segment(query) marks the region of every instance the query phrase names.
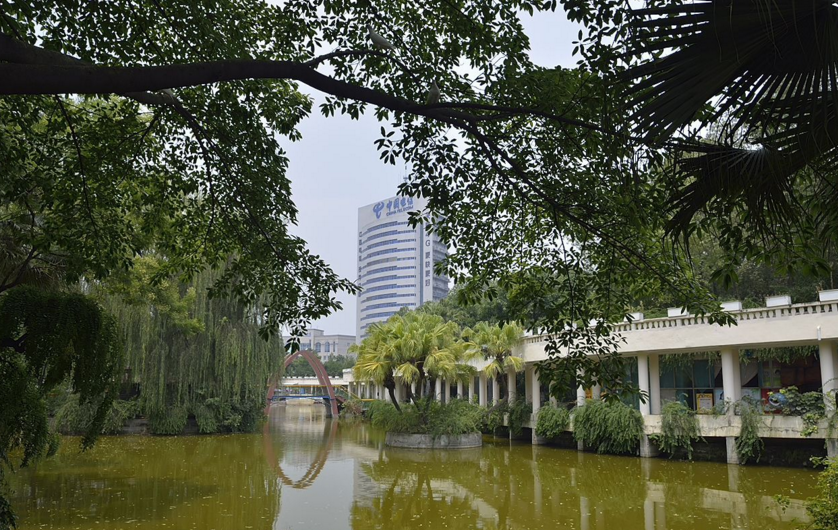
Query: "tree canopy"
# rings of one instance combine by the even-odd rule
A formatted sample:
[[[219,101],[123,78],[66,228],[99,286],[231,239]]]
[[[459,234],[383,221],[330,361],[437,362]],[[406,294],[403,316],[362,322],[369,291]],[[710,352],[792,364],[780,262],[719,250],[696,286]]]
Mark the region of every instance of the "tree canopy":
[[[310,320],[336,309],[335,290],[355,291],[288,231],[295,218],[281,142],[299,139],[298,123],[313,110],[301,87],[324,93],[323,115],[374,113],[382,125],[377,147],[384,163],[404,162],[411,173],[401,192],[429,198],[428,209],[415,215],[455,250],[441,268],[462,285],[466,298],[499,287],[522,302],[518,316],[528,329],[551,332],[550,353],[568,352],[555,369],[588,385],[605,376],[593,358],[614,353],[618,342],[608,326],[652,292],[720,323],[730,323],[710,289],[695,276],[688,247],[692,237],[711,234],[722,246],[719,279],[733,281],[732,269],[745,257],[800,271],[825,273],[836,227],[834,202],[834,19],[838,10],[832,3],[757,0],[655,1],[635,10],[630,3],[587,0],[560,3],[569,19],[581,25],[578,69],[546,68],[532,64],[520,14],[556,10],[558,2],[333,2],[229,0],[214,3],[146,1],[141,4],[14,2],[0,16],[0,158],[10,161],[0,194],[26,229],[19,232],[26,267],[38,256],[60,256],[69,277],[107,277],[144,249],[154,248],[168,255],[171,270],[192,273],[230,261],[210,292],[230,291],[246,302],[264,299],[263,330],[270,334],[284,322],[296,333]]]

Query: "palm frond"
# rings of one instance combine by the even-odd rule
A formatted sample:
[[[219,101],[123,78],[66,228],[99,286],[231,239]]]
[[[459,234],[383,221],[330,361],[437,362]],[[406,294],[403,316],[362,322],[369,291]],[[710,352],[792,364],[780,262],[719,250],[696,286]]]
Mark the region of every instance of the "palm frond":
[[[632,10],[629,24],[632,30],[622,57],[632,65],[622,76],[631,83],[624,97],[632,111],[635,132],[652,145],[668,144],[676,153],[675,174],[677,180],[669,231],[686,235],[696,213],[716,203],[741,206],[753,223],[783,221],[794,204],[793,187],[800,173],[808,167],[821,169],[838,167],[838,7],[829,0],[705,0]],[[709,128],[713,143],[669,139],[683,133],[688,126],[698,130]]]

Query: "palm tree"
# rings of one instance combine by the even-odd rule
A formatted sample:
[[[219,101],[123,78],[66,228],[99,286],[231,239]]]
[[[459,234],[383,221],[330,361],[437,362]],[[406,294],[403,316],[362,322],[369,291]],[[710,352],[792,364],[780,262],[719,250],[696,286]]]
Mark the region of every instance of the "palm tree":
[[[497,377],[511,369],[518,373],[524,366],[524,360],[520,357],[513,355],[512,350],[519,343],[524,330],[517,322],[511,322],[501,325],[479,322],[474,328],[465,330],[463,334],[468,337],[480,350],[484,359],[490,362],[484,367],[483,372],[489,377]],[[502,389],[506,386],[505,379],[500,377],[499,384]]]
[[[416,404],[428,378],[463,379],[474,373],[474,369],[466,363],[479,351],[474,344],[460,339],[459,327],[456,323],[444,321],[440,316],[423,313],[411,312],[404,315],[395,315],[383,324],[372,326],[370,334],[354,351],[358,351],[358,359],[354,371],[356,378],[371,380],[388,388],[391,398],[399,409],[395,394],[396,376],[406,385],[407,399]],[[416,383],[417,394],[413,393],[411,386]]]
[[[629,84],[624,99],[631,110],[630,124],[645,143],[656,149],[667,144],[675,154],[669,173],[676,177],[670,230],[689,236],[693,223],[711,220],[722,228],[730,217],[754,232],[741,235],[728,245],[748,247],[749,240],[767,236],[777,244],[795,242],[796,236],[821,251],[835,240],[838,217],[831,214],[838,205],[835,170],[838,152],[838,8],[832,0],[710,0],[698,2],[670,2],[616,13],[611,23],[621,28],[614,43],[611,65],[627,64],[627,69],[618,75]],[[751,247],[752,252],[766,254],[772,252],[770,248]]]
[[[395,395],[395,386],[394,369],[396,365],[396,354],[389,321],[384,324],[373,324],[370,328],[369,336],[362,341],[360,345],[352,345],[349,351],[357,354],[357,360],[352,372],[356,379],[371,381],[386,387],[395,406],[398,410],[402,410]]]

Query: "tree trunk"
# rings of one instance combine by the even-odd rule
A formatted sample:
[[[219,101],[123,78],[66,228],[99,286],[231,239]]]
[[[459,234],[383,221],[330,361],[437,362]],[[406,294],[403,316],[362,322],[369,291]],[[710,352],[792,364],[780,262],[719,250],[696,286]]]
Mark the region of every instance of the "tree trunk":
[[[395,384],[391,384],[393,385],[387,385],[387,389],[391,398],[392,402],[397,410],[401,413],[401,408],[395,395]]]

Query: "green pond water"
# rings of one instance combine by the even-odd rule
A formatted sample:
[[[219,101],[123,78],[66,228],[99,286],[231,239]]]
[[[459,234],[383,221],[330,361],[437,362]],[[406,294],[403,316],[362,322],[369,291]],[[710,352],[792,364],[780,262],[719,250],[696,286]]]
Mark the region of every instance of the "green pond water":
[[[434,452],[387,449],[383,444],[383,434],[363,424],[343,424],[323,418],[323,406],[292,405],[274,408],[263,434],[246,435],[175,437],[103,437],[93,450],[80,455],[76,440],[66,439],[58,456],[13,475],[13,503],[20,517],[20,529],[278,529],[539,529],[694,530],[721,529],[783,530],[801,527],[805,519],[804,500],[814,494],[816,474],[809,470],[674,462],[662,459],[599,456],[570,450],[488,439],[483,448]],[[777,493],[791,497],[791,505],[783,512],[773,498]]]

